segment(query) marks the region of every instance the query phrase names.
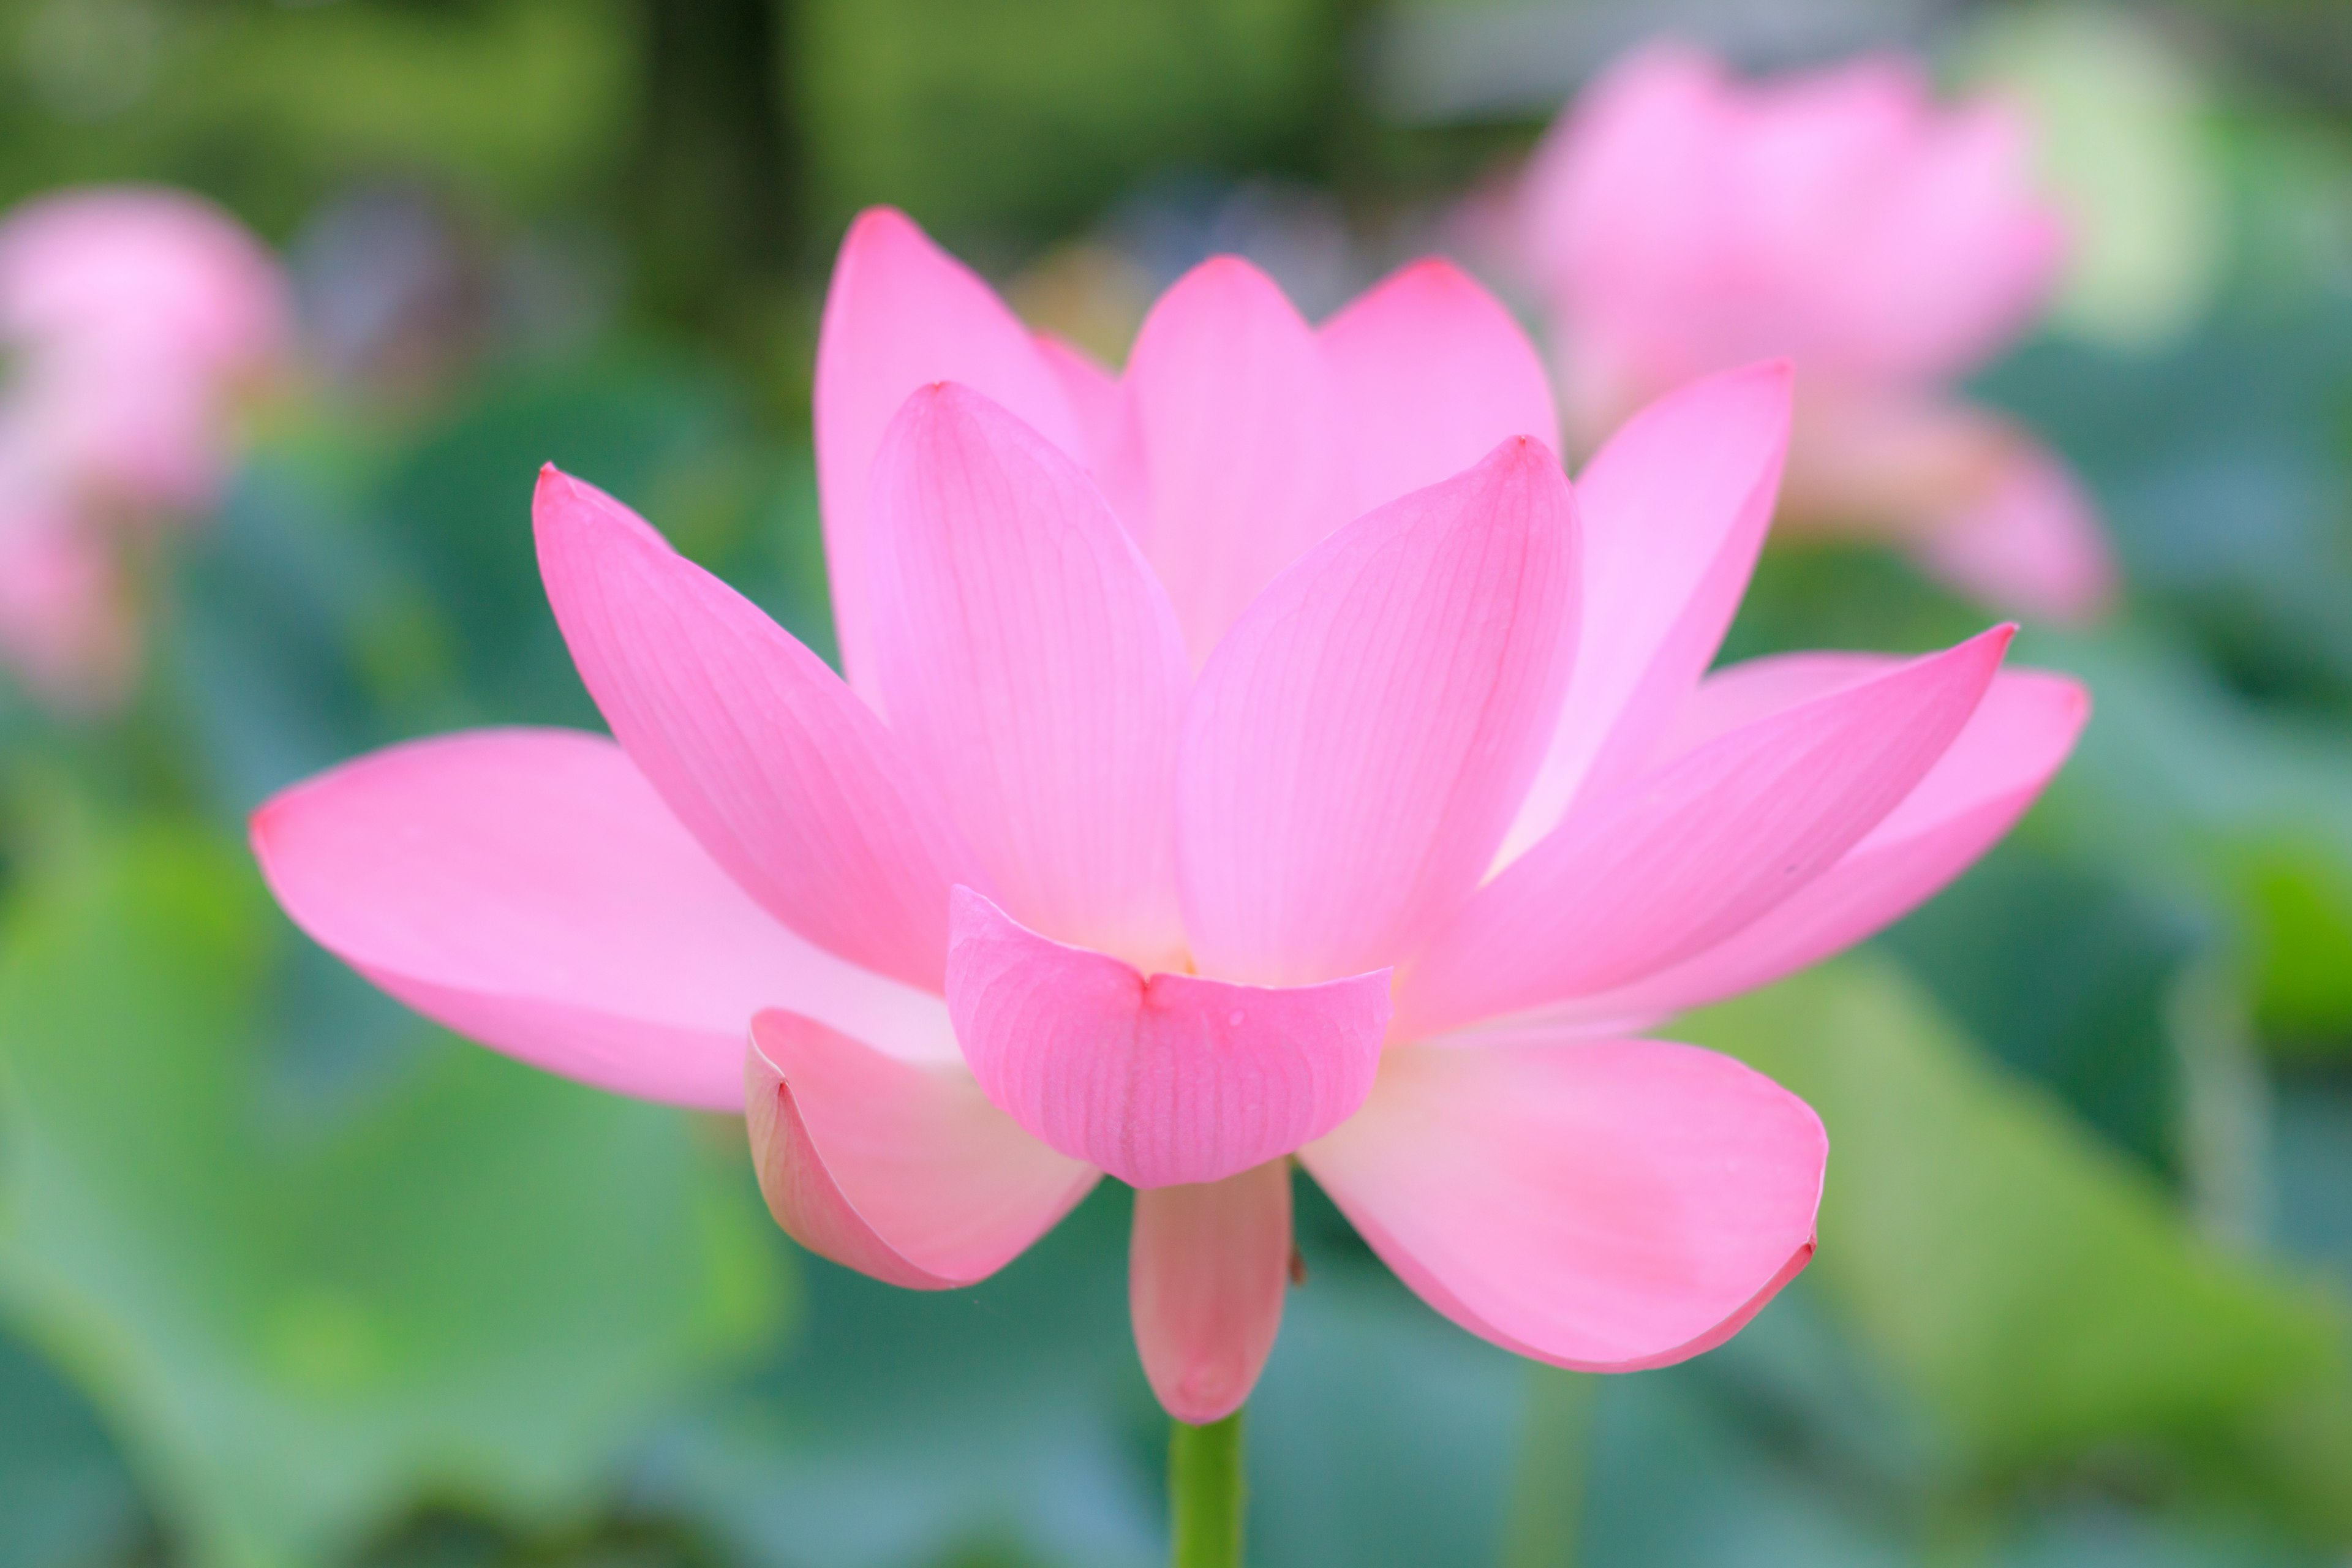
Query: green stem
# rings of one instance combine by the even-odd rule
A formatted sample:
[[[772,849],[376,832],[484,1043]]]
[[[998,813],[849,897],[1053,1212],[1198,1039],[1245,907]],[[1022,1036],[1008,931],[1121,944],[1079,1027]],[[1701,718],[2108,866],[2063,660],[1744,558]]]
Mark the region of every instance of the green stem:
[[[1220,1421],[1201,1427],[1172,1421],[1170,1448],[1170,1489],[1173,1568],[1237,1568],[1242,1563],[1245,1492],[1242,1411],[1238,1411]]]

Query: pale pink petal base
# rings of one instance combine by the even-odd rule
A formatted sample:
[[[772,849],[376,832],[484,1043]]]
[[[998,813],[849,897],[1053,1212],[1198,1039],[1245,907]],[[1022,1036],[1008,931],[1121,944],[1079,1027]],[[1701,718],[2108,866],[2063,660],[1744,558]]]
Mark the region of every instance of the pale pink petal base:
[[[763,1195],[778,1223],[801,1244],[828,1258],[893,1284],[913,1289],[944,1289],[971,1284],[996,1271],[1050,1228],[1092,1188],[1097,1173],[1044,1146],[989,1103],[961,1063],[919,1065],[896,1059],[803,1016],[772,1010],[756,1016],[742,1071],[748,1132]]]
[[[1302,1150],[1299,1158],[1373,1248],[1430,1304],[1465,1328],[1519,1353],[1582,1371],[1630,1371],[1672,1363],[1722,1342],[1810,1259],[1828,1144],[1819,1120],[1801,1100],[1734,1059],[1684,1045],[1622,1040],[1390,1051],[1365,1109],[1335,1133]]]
[[[954,893],[947,994],[958,1041],[988,1098],[1038,1138],[1139,1188],[1216,1181],[1286,1153],[1339,1124],[1360,1104],[1371,1083],[1391,1010],[1387,971],[1307,987],[1266,989],[1165,973],[1147,977],[1116,958],[1052,942],[1018,925],[982,895],[960,887]]]
[[[1162,1405],[1177,1419],[1197,1425],[1221,1420],[1244,1403],[1276,1341],[1288,1280],[1292,1247],[1290,1162],[1278,1158],[1212,1184],[1163,1186],[1137,1193],[1130,1256],[1131,1304],[1137,1345],[1148,1377]]]

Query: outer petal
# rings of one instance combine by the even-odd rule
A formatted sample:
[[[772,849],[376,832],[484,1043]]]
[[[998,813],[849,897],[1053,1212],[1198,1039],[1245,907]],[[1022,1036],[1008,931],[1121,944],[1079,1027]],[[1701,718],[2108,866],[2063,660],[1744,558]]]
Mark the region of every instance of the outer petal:
[[[877,464],[871,581],[882,684],[897,736],[948,795],[959,824],[1015,918],[1043,933],[1155,965],[1181,963],[1184,947],[1174,888],[1172,798],[1176,742],[1190,668],[1172,610],[1141,554],[1078,466],[996,405],[949,383],[917,391],[893,425]]]
[[[1037,1137],[1140,1188],[1216,1181],[1290,1152],[1345,1120],[1370,1088],[1391,1010],[1386,971],[1296,989],[1261,988],[1165,973],[1147,978],[1117,959],[1056,943],[1021,928],[981,895],[958,888],[949,969],[949,1005],[958,1041],[988,1097]]]
[[[1228,635],[1204,671],[1187,717],[1178,776],[1178,863],[1187,928],[1203,972],[1266,984],[1305,984],[1398,962],[1467,895],[1486,868],[1534,767],[1569,674],[1576,602],[1575,507],[1553,455],[1534,439],[1515,437],[1471,471],[1359,519],[1284,574]]]
[[[1629,1371],[1671,1363],[1721,1343],[1809,1260],[1828,1143],[1819,1119],[1801,1100],[1733,1059],[1690,1047],[1636,1039],[1460,1050],[1412,1047],[1390,1051],[1365,1109],[1334,1134],[1301,1151],[1301,1160],[1369,1243],[1426,1301],[1465,1328],[1520,1353],[1583,1371]]]
[[[1276,573],[1351,515],[1351,483],[1344,465],[1343,435],[1325,355],[1312,331],[1271,280],[1240,259],[1218,257],[1193,269],[1164,294],[1139,331],[1125,379],[1133,407],[1137,469],[1148,488],[1149,516],[1139,527],[1148,552],[1174,605],[1195,664]]]
[[[1091,1189],[1098,1173],[1045,1147],[989,1103],[960,1062],[919,1065],[895,1058],[803,1016],[769,1010],[753,1020],[751,1050],[740,1067],[749,1135],[762,1193],[778,1224],[810,1250],[890,1283],[916,1289],[967,1285],[993,1273],[1043,1235]]]
[[[817,658],[726,584],[676,554],[652,529],[608,497],[551,468],[543,472],[534,505],[541,563],[551,603],[585,683],[629,755],[712,857],[770,911],[814,942],[866,968],[937,990],[945,960],[948,888],[982,876],[936,796],[882,724]]]
[[[2000,674],[1952,745],[1905,800],[1834,865],[1765,916],[1717,945],[1623,988],[1579,998],[1544,1016],[1563,1026],[1617,1031],[1759,987],[1856,943],[1926,901],[2004,835],[2042,790],[2070,752],[2089,712],[2089,694],[2074,680],[2031,670]],[[1895,661],[1858,656],[1801,655],[1751,661],[1710,679],[1694,698],[1683,727],[1691,743],[1794,704],[1885,673]]]
[[[764,912],[709,860],[615,744],[572,731],[484,731],[408,743],[345,764],[274,796],[252,818],[253,847],[273,891],[297,924],[387,991],[441,1023],[536,1066],[625,1093],[729,1111],[740,1104],[742,1037],[758,1008],[784,1003],[905,1053],[955,1058],[938,1000],[904,989],[811,946]]]
[[[1278,1158],[1213,1184],[1156,1187],[1137,1194],[1130,1259],[1131,1302],[1136,1340],[1147,1376],[1164,1407],[1178,1419],[1198,1425],[1220,1420],[1245,1402],[1272,1348],[1279,1325],[1292,1252],[1290,1162]]]
[[[1428,259],[1409,266],[1361,296],[1320,328],[1320,337],[1333,368],[1343,414],[1350,431],[1358,508],[1369,510],[1470,468],[1507,437],[1528,435],[1556,446],[1560,425],[1542,362],[1517,322],[1491,295],[1449,261]]]
[[[1509,858],[1558,826],[1573,801],[1594,801],[1627,779],[1656,744],[1662,729],[1707,667],[1742,596],[1770,518],[1790,431],[1790,376],[1786,364],[1775,363],[1716,375],[1660,399],[1626,423],[1589,466],[1577,485],[1585,537],[1584,614],[1573,680],[1543,763],[1503,847]]]
[[[875,692],[865,537],[872,462],[889,420],[919,384],[952,378],[1000,402],[1066,451],[1080,451],[1080,434],[1060,380],[1026,330],[982,280],[936,247],[903,213],[875,207],[859,216],[845,238],[829,289],[820,331],[814,384],[814,421],[817,469],[835,622],[848,679],[869,700]]]
[[[1408,1038],[1624,985],[1721,942],[1781,903],[1836,862],[1908,795],[1958,736],[1990,683],[2014,628],[2002,626],[1948,650],[1748,724],[1674,759],[1598,810],[1578,815],[1481,889],[1404,977],[1399,1008]]]

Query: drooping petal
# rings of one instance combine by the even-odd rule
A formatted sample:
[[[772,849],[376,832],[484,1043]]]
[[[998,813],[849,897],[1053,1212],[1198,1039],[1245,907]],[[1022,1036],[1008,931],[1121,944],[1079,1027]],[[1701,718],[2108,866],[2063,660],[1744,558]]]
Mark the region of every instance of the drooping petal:
[[[958,380],[996,400],[1067,451],[1080,451],[1080,435],[1061,380],[1021,322],[978,276],[937,247],[910,219],[892,208],[871,208],[858,216],[845,239],[829,286],[819,338],[812,397],[816,461],[834,613],[845,668],[853,686],[871,700],[876,689],[866,581],[866,531],[873,459],[889,420],[917,386],[940,380]]]
[[[1194,664],[1205,659],[1217,639],[1276,574],[1353,513],[1340,424],[1327,359],[1314,332],[1270,279],[1237,258],[1217,258],[1193,269],[1161,296],[1138,334],[1125,378],[1133,410],[1138,470],[1147,487],[1149,515],[1139,525],[1146,550],[1176,608]]]
[[[1187,929],[1202,972],[1269,984],[1303,984],[1398,962],[1477,884],[1536,764],[1566,681],[1575,635],[1577,548],[1574,502],[1553,455],[1538,441],[1516,437],[1471,471],[1358,519],[1281,576],[1227,636],[1203,672],[1188,712],[1178,769],[1178,865]]]
[[[1584,610],[1574,675],[1548,752],[1502,849],[1507,859],[1558,826],[1573,801],[1596,799],[1631,776],[1713,658],[1744,591],[1769,521],[1790,432],[1790,375],[1786,364],[1773,363],[1716,375],[1659,399],[1625,424],[1580,475],[1577,489],[1584,533]]]
[[[1364,1110],[1331,1135],[1302,1150],[1300,1159],[1367,1241],[1427,1302],[1464,1327],[1524,1355],[1583,1371],[1627,1371],[1668,1364],[1717,1345],[1742,1326],[1810,1258],[1828,1144],[1821,1121],[1803,1101],[1732,1058],[1685,1046],[1638,1039],[1454,1049],[1437,1046],[1391,1048]]]
[[[543,1068],[630,1095],[730,1111],[740,1105],[742,1039],[754,1012],[784,1004],[905,1054],[956,1059],[940,1003],[851,965],[803,941],[763,911],[709,858],[617,746],[601,737],[566,731],[481,731],[395,746],[339,767],[276,795],[256,813],[250,828],[257,857],[276,896],[299,926],[388,992],[446,1026]]]
[[[1769,912],[1724,941],[1625,987],[1578,998],[1544,1016],[1561,1026],[1612,1031],[1651,1022],[1769,984],[1856,943],[1914,909],[1949,882],[2009,830],[2063,763],[2089,714],[2089,694],[2074,679],[2035,671],[2002,671],[1950,747],[1900,805],[1832,866]],[[1885,673],[1895,661],[1862,656],[1800,655],[1750,661],[1711,678],[1694,697],[1678,738],[1692,745],[1781,709]]]
[[[1981,602],[2057,623],[2092,619],[2112,605],[2119,585],[2112,548],[2092,501],[2073,474],[2054,454],[2019,433],[1978,492],[1958,499],[1927,517],[1913,550],[1926,569]]]
[[[1468,469],[1510,436],[1531,436],[1555,447],[1559,438],[1559,418],[1542,362],[1517,322],[1493,297],[1452,263],[1429,258],[1405,268],[1356,300],[1320,328],[1319,336],[1331,363],[1352,453],[1358,510],[1369,510]]]
[[[1136,1195],[1130,1258],[1130,1290],[1134,1332],[1146,1375],[1163,1406],[1176,1418],[1197,1426],[1219,1420],[1241,1406],[1254,1386],[1276,1340],[1288,1280],[1292,1239],[1289,1161],[1278,1158],[1214,1183],[1148,1188]]]
[[[1216,1181],[1293,1151],[1337,1124],[1360,1104],[1372,1079],[1391,1008],[1386,971],[1297,989],[1256,987],[1170,973],[1145,976],[1117,959],[1052,942],[1017,925],[984,897],[959,887],[948,973],[949,1008],[959,1043],[988,1098],[1038,1138],[1139,1188]]]
[[[2091,618],[2107,607],[2116,588],[2116,567],[2095,507],[2061,459],[2014,422],[1974,404],[1937,396],[1874,395],[1823,398],[1807,411],[1788,476],[1788,521],[1812,531],[1889,540],[1906,548],[1926,570],[1976,599],[2011,611],[2063,622]]]
[[[1627,985],[1732,937],[1829,868],[1905,799],[1951,744],[1988,689],[2014,628],[2005,626],[1723,734],[1669,762],[1591,813],[1580,813],[1481,889],[1402,979],[1400,1021],[1408,1038]]]
[[[971,1284],[998,1270],[1050,1228],[1092,1188],[1098,1173],[1046,1148],[987,1101],[961,1061],[917,1064],[886,1055],[841,1032],[794,1014],[768,1010],[751,1025],[751,1049],[739,1067],[750,1139],[762,1194],[778,1223],[802,1245],[836,1262],[903,1288],[944,1289]]]
[[[946,952],[948,888],[985,878],[929,784],[882,723],[818,658],[739,594],[677,554],[646,524],[600,491],[548,468],[533,502],[541,564],[551,603],[583,679],[629,756],[712,858],[766,909],[809,940],[860,965],[928,989],[939,989]]]
[[[1181,963],[1184,942],[1175,898],[1172,800],[1175,747],[1191,670],[1173,612],[1146,561],[1076,463],[981,395],[950,383],[917,391],[894,423],[877,462],[870,579],[881,682],[896,736],[938,784],[1010,913],[1034,931],[1152,966]]]

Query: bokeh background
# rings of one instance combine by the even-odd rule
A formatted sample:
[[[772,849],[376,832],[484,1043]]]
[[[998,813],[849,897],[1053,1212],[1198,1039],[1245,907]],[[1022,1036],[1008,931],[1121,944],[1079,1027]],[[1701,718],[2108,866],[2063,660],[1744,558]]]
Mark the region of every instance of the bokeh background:
[[[2027,421],[2082,472],[2114,528],[2126,583],[2119,612],[2092,631],[2028,626],[2019,654],[2087,678],[2098,708],[2078,755],[2018,834],[1941,898],[1856,955],[1679,1028],[1764,1066],[1822,1109],[1835,1143],[1818,1261],[1738,1341],[1678,1369],[1602,1381],[1532,1366],[1457,1331],[1407,1294],[1302,1182],[1307,1268],[1251,1415],[1253,1560],[1270,1565],[2323,1565],[2352,1553],[2352,11],[2329,0],[2096,8],[1878,0],[7,0],[0,5],[0,204],[76,181],[163,180],[209,194],[282,250],[300,300],[301,363],[263,402],[226,498],[149,563],[150,645],[129,707],[79,719],[0,700],[0,1566],[1140,1565],[1160,1559],[1164,1424],[1133,1360],[1124,1301],[1126,1194],[1106,1185],[1037,1250],[971,1291],[900,1294],[795,1251],[760,1210],[737,1124],[624,1102],[534,1073],[423,1026],[302,941],[260,891],[241,824],[266,792],[373,744],[467,723],[596,723],[536,585],[527,500],[545,459],[614,490],[820,648],[830,648],[806,422],[815,314],[832,247],[860,205],[899,203],[1044,323],[1116,358],[1151,293],[1212,251],[1250,255],[1314,314],[1454,231],[1448,217],[1612,54],[1665,27],[1759,68],[1914,47],[1952,84],[1999,82],[2035,104],[2078,248],[2058,308],[1971,390]],[[1927,649],[1986,621],[1874,548],[1772,550],[1726,657],[1817,645]]]

